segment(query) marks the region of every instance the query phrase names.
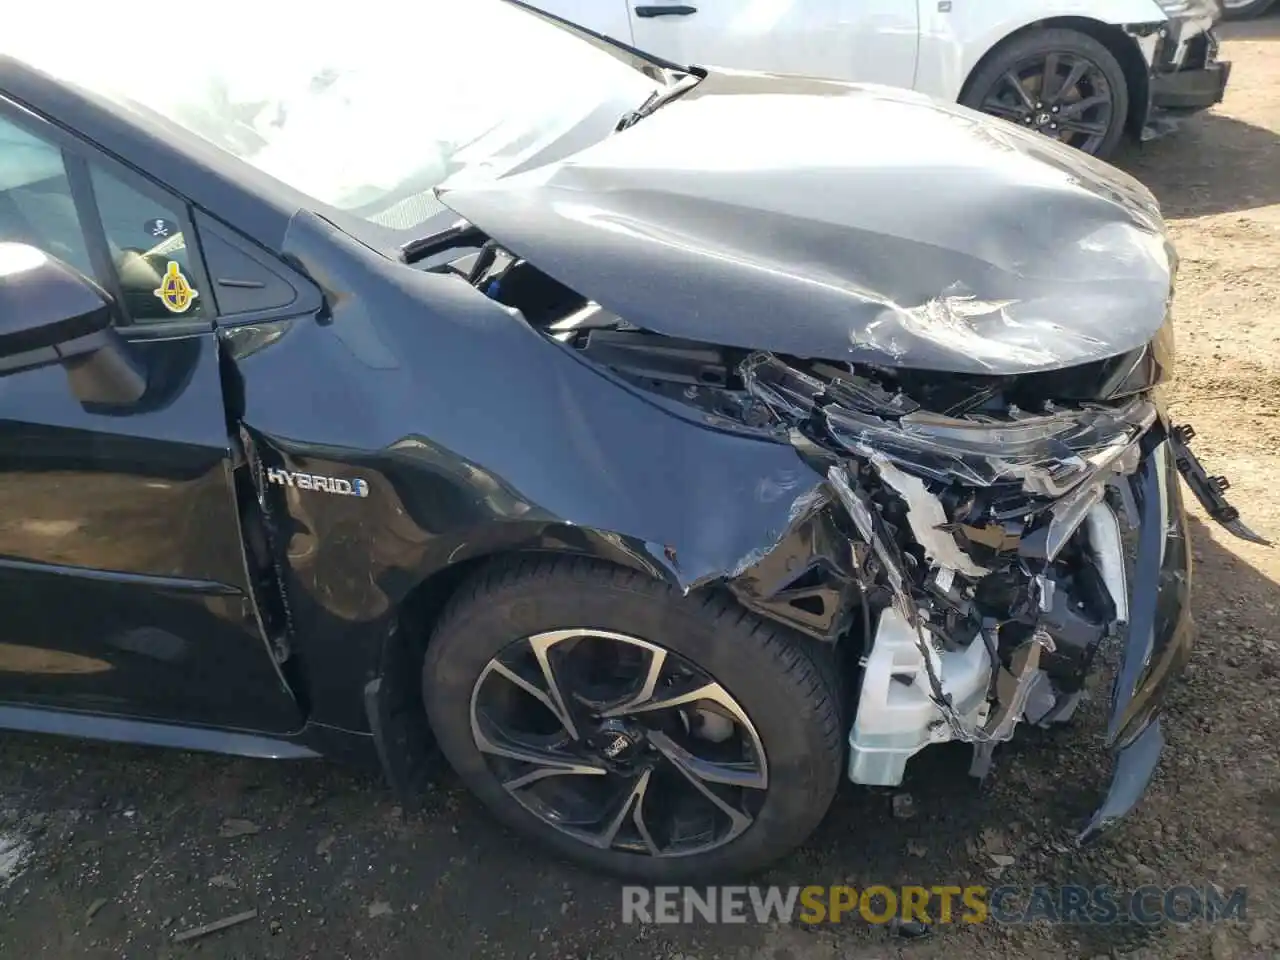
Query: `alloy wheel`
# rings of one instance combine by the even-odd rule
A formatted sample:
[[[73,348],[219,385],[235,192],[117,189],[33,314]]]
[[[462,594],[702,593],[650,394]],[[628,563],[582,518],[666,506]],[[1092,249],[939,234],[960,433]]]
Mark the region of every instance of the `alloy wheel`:
[[[470,709],[472,736],[489,769],[513,798],[548,826],[594,848],[659,857],[698,855],[729,843],[750,828],[769,790],[768,764],[760,738],[743,708],[713,677],[687,659],[656,644],[624,634],[588,629],[568,629],[537,634],[511,644],[490,660],[473,686]]]
[[[998,77],[981,98],[981,110],[1031,129],[1091,154],[1096,152],[1105,139],[1115,117],[1115,95],[1102,68],[1087,57],[1076,54],[1062,52],[1038,55],[1019,62]]]

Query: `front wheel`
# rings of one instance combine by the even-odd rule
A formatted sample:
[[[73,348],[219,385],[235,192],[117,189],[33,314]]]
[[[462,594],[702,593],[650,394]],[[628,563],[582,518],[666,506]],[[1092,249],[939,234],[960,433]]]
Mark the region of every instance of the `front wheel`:
[[[1049,28],[1022,35],[997,48],[971,76],[962,93],[960,103],[1070,145],[1100,158],[1107,158],[1117,146],[1125,128],[1129,106],[1127,82],[1119,61],[1102,43],[1087,35],[1071,29]]]
[[[697,876],[721,878],[757,869],[803,842],[829,807],[840,776],[842,755],[840,710],[829,650],[748,615],[728,598],[687,596],[641,574],[583,560],[559,557],[527,559],[492,567],[455,599],[429,642],[422,683],[429,719],[444,753],[467,786],[506,824],[584,865],[654,883],[668,883]]]

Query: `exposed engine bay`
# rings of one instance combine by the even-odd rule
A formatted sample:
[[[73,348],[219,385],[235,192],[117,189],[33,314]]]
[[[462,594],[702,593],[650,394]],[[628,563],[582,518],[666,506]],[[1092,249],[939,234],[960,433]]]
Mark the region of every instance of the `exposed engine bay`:
[[[1157,505],[1142,503],[1138,471],[1149,457],[1160,492],[1168,487],[1172,461],[1212,516],[1238,536],[1258,540],[1222,497],[1226,480],[1207,477],[1185,447],[1193,432],[1167,424],[1158,396],[1173,353],[1169,324],[1146,346],[1104,361],[1014,376],[954,374],[783,356],[670,337],[636,327],[569,289],[462,222],[423,266],[457,276],[520,314],[530,325],[673,412],[713,427],[786,443],[826,482],[792,505],[791,525],[772,546],[745,559],[723,582],[745,606],[825,642],[857,644],[856,706],[849,734],[848,779],[885,787],[902,782],[907,761],[928,744],[956,740],[973,745],[972,775],[986,776],[996,744],[1009,740],[1020,722],[1046,726],[1072,717],[1105,642],[1123,638],[1130,621],[1131,576],[1123,529],[1136,529]],[[1167,443],[1176,458],[1151,452]]]

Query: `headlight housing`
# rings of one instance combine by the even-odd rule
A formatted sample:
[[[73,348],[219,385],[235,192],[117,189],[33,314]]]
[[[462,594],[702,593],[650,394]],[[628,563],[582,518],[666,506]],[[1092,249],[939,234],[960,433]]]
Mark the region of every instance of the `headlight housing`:
[[[862,383],[841,382],[827,384],[767,354],[749,357],[740,368],[749,394],[793,420],[806,420],[853,456],[876,464],[887,462],[915,476],[945,486],[1017,489],[1025,499],[1025,515],[1048,515],[1036,526],[1043,531],[1043,556],[1051,562],[1084,520],[1091,507],[1102,499],[1109,481],[1136,468],[1140,438],[1156,422],[1160,411],[1148,392],[1120,402],[1088,405],[1043,415],[1029,415],[1012,408],[1006,417],[976,416],[958,418],[922,411],[911,399]]]
[[[951,418],[917,411],[892,421],[859,412],[829,406],[823,410],[832,438],[851,452],[868,457],[877,452],[911,472],[942,482],[958,481],[980,487],[1018,480],[1027,494],[1056,499],[1064,496],[1094,475],[1114,465],[1156,419],[1156,406],[1145,398],[1137,398],[1117,407],[1091,407],[1043,416],[1026,416],[1008,420]]]

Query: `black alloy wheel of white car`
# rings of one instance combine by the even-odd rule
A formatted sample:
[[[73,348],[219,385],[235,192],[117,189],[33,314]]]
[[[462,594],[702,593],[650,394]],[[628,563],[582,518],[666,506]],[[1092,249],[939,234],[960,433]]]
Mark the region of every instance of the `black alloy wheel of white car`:
[[[585,559],[543,556],[500,562],[484,570],[453,599],[429,641],[423,669],[424,703],[441,749],[463,781],[503,822],[580,864],[653,884],[741,875],[761,867],[801,844],[826,814],[842,772],[842,719],[832,650],[749,614],[728,597],[712,592],[687,595],[644,574]]]
[[[1123,134],[1130,104],[1126,76],[1117,58],[1099,41],[1075,30],[1052,27],[1016,37],[993,51],[970,77],[959,100],[964,105],[1050,137],[1104,159],[1114,151]]]
[[[1223,14],[1225,20],[1245,20],[1259,17],[1266,13],[1273,5],[1276,0],[1223,0]]]

